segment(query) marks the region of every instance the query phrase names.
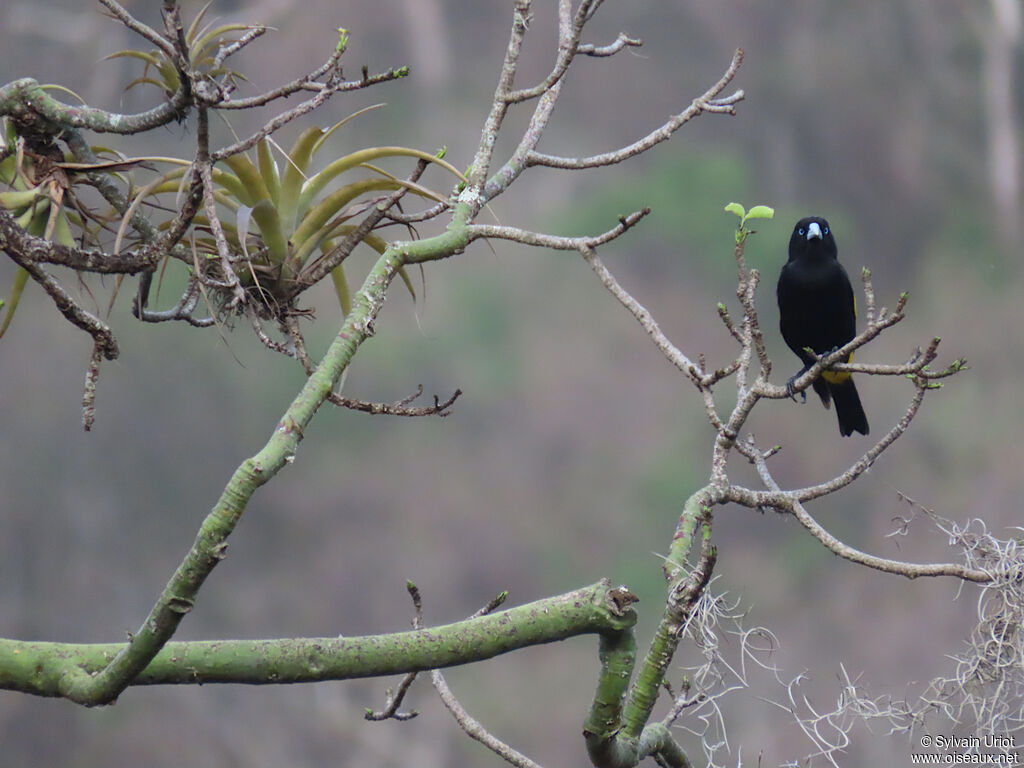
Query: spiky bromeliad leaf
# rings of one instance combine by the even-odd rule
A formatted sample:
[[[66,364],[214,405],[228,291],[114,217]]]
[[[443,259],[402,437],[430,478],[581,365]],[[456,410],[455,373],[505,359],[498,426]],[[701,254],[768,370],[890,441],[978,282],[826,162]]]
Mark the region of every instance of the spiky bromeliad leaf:
[[[299,205],[300,210],[308,205],[310,201],[316,197],[330,181],[340,174],[362,164],[386,157],[412,157],[430,162],[441,166],[461,180],[465,181],[465,177],[451,164],[433,154],[421,150],[405,147],[386,146],[370,148],[351,153],[334,161],[308,181],[302,190]]]

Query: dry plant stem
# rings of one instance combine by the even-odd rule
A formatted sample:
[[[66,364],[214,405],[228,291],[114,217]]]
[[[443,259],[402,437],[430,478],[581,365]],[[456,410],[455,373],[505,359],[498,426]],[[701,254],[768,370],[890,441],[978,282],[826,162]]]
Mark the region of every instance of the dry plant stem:
[[[759,322],[755,299],[756,290],[759,283],[759,270],[747,270],[744,251],[745,236],[737,244],[734,254],[738,271],[737,296],[744,310],[744,327],[747,337],[741,337],[741,348],[745,354],[740,355],[738,370],[738,385],[741,390],[746,388],[745,382],[747,369],[751,361],[749,350],[752,346],[760,365],[760,379],[767,380],[770,375],[772,366],[768,357]]]
[[[592,16],[601,3],[584,0],[573,15],[570,0],[560,0],[558,12],[559,22],[559,52],[553,72],[538,86],[518,91],[512,89],[521,48],[528,26],[532,4],[527,0],[516,2],[512,29],[501,74],[490,112],[481,135],[481,142],[469,174],[467,186],[460,199],[480,206],[503,192],[527,167],[527,157],[535,148],[545,128],[558,97],[565,73],[578,52],[580,36],[583,26]],[[540,97],[529,125],[516,149],[506,163],[488,179],[496,137],[509,107],[516,103],[536,98]],[[639,45],[639,41],[631,40],[631,44]]]

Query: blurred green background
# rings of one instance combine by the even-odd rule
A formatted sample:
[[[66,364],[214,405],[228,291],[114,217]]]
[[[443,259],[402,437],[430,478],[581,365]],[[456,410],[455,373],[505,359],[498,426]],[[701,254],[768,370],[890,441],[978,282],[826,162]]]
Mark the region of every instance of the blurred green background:
[[[846,542],[875,554],[923,561],[952,559],[943,537],[922,523],[906,538],[886,537],[907,508],[898,491],[959,522],[979,515],[999,534],[1020,523],[1021,236],[1019,232],[1020,50],[997,11],[1020,4],[913,0],[860,3],[621,1],[603,7],[584,38],[602,44],[624,30],[646,44],[612,58],[577,60],[540,149],[576,156],[615,149],[654,129],[719,78],[736,46],[747,51],[736,85],[747,92],[736,117],[702,116],[652,152],[615,168],[577,173],[531,169],[492,208],[502,223],[570,235],[605,231],[619,215],[650,205],[650,218],[600,255],[682,350],[721,366],[735,350],[714,309],[719,300],[735,309],[730,200],[776,206],[776,221],[759,223],[747,259],[764,272],[759,305],[778,384],[798,367],[779,337],[773,287],[793,221],[810,213],[829,217],[850,275],[870,266],[879,305],[910,291],[909,317],[859,355],[864,361],[899,362],[938,335],[944,360],[966,355],[972,368],[929,398],[909,434],[849,490],[814,504],[810,511]],[[660,565],[684,499],[706,479],[712,434],[695,391],[664,359],[578,257],[498,242],[428,267],[416,304],[399,286],[348,376],[346,395],[391,402],[424,385],[427,395],[465,391],[448,418],[412,420],[324,410],[307,432],[294,464],[258,493],[178,638],[359,634],[404,630],[411,615],[405,579],[422,587],[428,623],[467,616],[503,588],[517,604],[609,577],[640,595],[639,643],[645,648],[664,599]],[[31,285],[0,349],[0,635],[28,639],[113,642],[137,627],[238,462],[258,450],[303,378],[299,366],[262,348],[243,324],[225,337],[181,325],[143,326],[131,318],[123,290],[111,318],[123,355],[102,368],[94,432],[80,431],[80,397],[91,344]],[[424,714],[410,723],[363,723],[363,707],[381,707],[388,681],[365,681],[285,688],[129,689],[115,707],[89,711],[67,703],[0,692],[0,763],[24,766],[149,766],[497,765],[499,761],[459,732],[423,680],[408,702]],[[773,658],[786,680],[808,670],[804,691],[817,707],[832,707],[841,663],[874,694],[909,695],[949,667],[971,627],[976,591],[948,581],[905,582],[836,560],[786,517],[723,507],[716,516],[719,588],[742,598],[751,625],[770,626],[782,645]],[[324,127],[365,105],[388,102],[334,134],[338,154],[381,143],[439,149],[459,168],[471,160],[504,52],[512,3],[448,0],[266,0],[214,4],[211,16],[277,27],[238,60],[256,92],[294,78],[326,59],[340,25],[352,31],[345,74],[411,64],[410,79],[335,99],[312,118]],[[450,683],[472,713],[502,738],[546,765],[583,762],[580,728],[595,681],[597,641],[584,638],[451,671]],[[155,95],[121,89],[138,71],[104,55],[141,43],[87,2],[9,0],[0,11],[0,83],[25,75],[70,87],[96,106],[130,112],[151,105]],[[840,439],[832,412],[779,400],[762,404],[748,424],[762,445],[783,445],[772,466],[786,487],[810,485],[843,470],[872,444],[869,438]],[[766,766],[814,751],[785,714],[761,701],[786,694],[766,672],[722,703],[731,720],[729,765],[763,752]],[[902,415],[912,392],[906,381],[862,377],[858,384],[876,438]],[[537,0],[519,84],[546,75],[555,49],[554,3]],[[849,765],[899,765],[913,747],[884,728],[856,729]],[[336,301],[325,287],[308,295],[317,317],[307,328],[311,354],[319,356],[340,324]],[[193,127],[187,123],[117,145],[129,153],[191,152]],[[530,113],[522,107],[510,114],[497,156],[512,149]],[[127,3],[146,22],[159,25],[155,3]],[[231,117],[240,136],[271,116]],[[113,283],[92,281],[89,287],[104,308]],[[750,471],[737,463],[731,476],[754,484]],[[8,286],[14,269],[0,262],[0,285]],[[685,645],[678,664],[698,661]],[[367,250],[350,276],[369,266]]]

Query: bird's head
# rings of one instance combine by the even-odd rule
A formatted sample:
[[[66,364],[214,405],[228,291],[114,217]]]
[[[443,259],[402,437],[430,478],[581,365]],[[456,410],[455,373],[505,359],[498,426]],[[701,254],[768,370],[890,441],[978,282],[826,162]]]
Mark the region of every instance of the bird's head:
[[[835,258],[837,254],[837,247],[827,220],[820,217],[806,217],[797,222],[792,233],[789,246],[789,260],[806,256],[816,257],[827,256]]]

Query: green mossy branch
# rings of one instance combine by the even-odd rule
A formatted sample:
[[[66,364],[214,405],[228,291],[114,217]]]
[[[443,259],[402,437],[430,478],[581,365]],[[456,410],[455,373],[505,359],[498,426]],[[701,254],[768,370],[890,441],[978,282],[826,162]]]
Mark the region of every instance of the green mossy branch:
[[[558,641],[584,634],[615,632],[628,635],[637,617],[631,609],[620,610],[607,581],[603,580],[584,588],[469,620],[421,630],[373,636],[253,640],[223,640],[167,643],[132,681],[130,685],[202,684],[208,683],[279,684],[351,679],[407,673],[484,660],[519,648]],[[66,696],[66,671],[70,666],[89,676],[107,671],[113,660],[138,641],[135,637],[127,644],[80,644],[0,640],[0,688],[49,697]]]
[[[433,238],[412,242],[395,242],[381,255],[353,299],[352,310],[319,364],[277,424],[265,447],[238,467],[214,507],[203,522],[194,543],[130,644],[119,646],[113,659],[103,669],[81,667],[70,658],[60,678],[60,695],[87,706],[110,703],[147,668],[174,633],[183,616],[190,611],[201,585],[226,552],[226,540],[235,528],[251,496],[293,459],[306,427],[337,384],[361,344],[373,334],[373,325],[385,299],[389,284],[404,265],[446,258],[463,250],[468,242],[467,228],[474,211],[466,205],[458,205],[448,230]]]
[[[636,656],[631,636],[602,635],[601,646],[602,673],[596,695],[584,727],[584,736],[591,762],[600,768],[632,768],[645,757],[654,755],[663,765],[685,768],[691,764],[664,723],[649,721],[685,626],[710,577],[717,556],[711,542],[711,507],[717,498],[714,487],[709,485],[691,496],[686,502],[664,567],[668,588],[666,607],[648,652],[644,655],[639,672],[622,705]],[[700,544],[700,555],[694,567],[687,566],[687,558],[698,540]]]
[[[187,102],[188,92],[182,88],[168,100],[145,112],[133,115],[119,114],[92,107],[67,105],[53,98],[42,85],[32,78],[21,78],[0,87],[0,114],[11,115],[22,127],[33,126],[37,132],[48,135],[59,136],[63,127],[89,130],[102,133],[136,134],[165,125],[177,119]]]

